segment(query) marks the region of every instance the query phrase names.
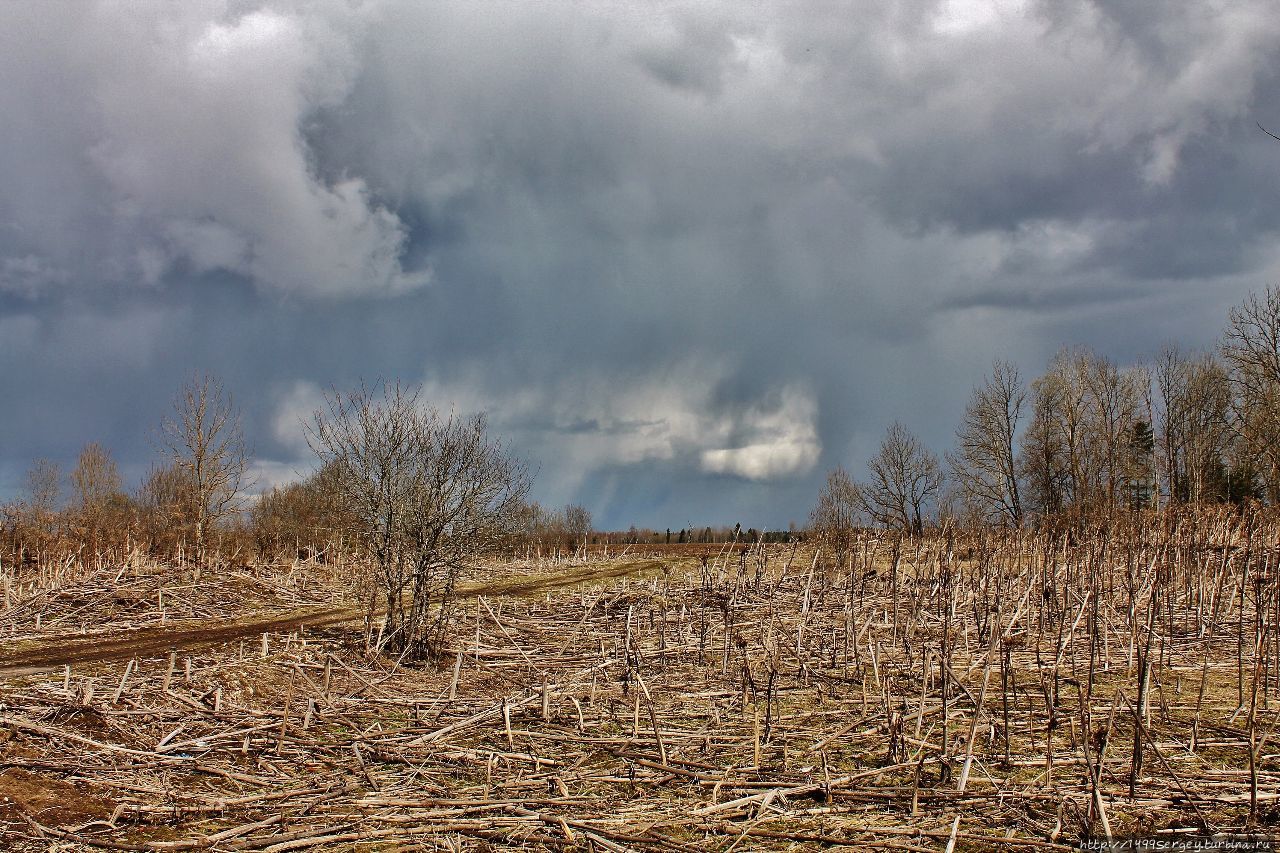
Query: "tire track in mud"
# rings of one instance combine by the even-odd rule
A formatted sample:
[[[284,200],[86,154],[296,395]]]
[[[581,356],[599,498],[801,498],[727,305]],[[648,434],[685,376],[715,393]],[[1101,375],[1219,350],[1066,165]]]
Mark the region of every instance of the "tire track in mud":
[[[302,627],[326,627],[363,620],[364,608],[347,606],[309,608],[242,620],[206,619],[171,627],[150,627],[108,634],[90,634],[59,638],[42,638],[0,646],[0,677],[29,674],[72,664],[104,662],[135,657],[160,657],[175,649],[183,650],[212,645],[270,632],[292,631]],[[662,560],[643,560],[598,567],[584,566],[574,570],[546,576],[522,575],[460,586],[455,594],[457,599],[471,599],[483,596],[519,596],[568,587],[597,580],[607,580],[638,574],[669,565]]]

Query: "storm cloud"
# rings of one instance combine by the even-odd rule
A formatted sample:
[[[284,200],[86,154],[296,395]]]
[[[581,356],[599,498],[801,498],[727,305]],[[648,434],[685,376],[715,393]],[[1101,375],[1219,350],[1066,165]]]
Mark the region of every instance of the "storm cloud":
[[[0,10],[0,369],[0,497],[16,495],[33,457],[71,460],[86,441],[109,444],[130,476],[141,476],[153,454],[148,439],[182,378],[195,369],[221,374],[243,408],[263,485],[302,476],[312,465],[299,425],[328,388],[387,378],[422,384],[437,407],[488,411],[494,427],[539,472],[534,495],[547,503],[583,502],[604,526],[803,522],[827,467],[859,469],[889,422],[899,420],[943,451],[972,386],[998,356],[1034,375],[1061,344],[1086,343],[1123,362],[1155,352],[1169,339],[1210,347],[1231,305],[1280,271],[1280,147],[1255,125],[1280,126],[1280,17],[1267,1],[1200,4],[904,0],[895,4],[225,2],[10,4]]]

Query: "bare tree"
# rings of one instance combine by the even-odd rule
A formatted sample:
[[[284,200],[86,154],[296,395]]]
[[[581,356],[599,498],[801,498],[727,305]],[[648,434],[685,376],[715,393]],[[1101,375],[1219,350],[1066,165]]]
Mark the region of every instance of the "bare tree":
[[[383,385],[379,391],[331,392],[308,426],[308,441],[324,465],[333,467],[336,487],[359,526],[357,531],[373,560],[385,607],[379,644],[415,658],[431,655],[447,618],[457,576],[483,555],[499,549],[514,528],[530,484],[527,469],[489,436],[484,414],[466,419],[442,415],[419,400],[419,392],[397,385]]]
[[[1185,430],[1186,390],[1191,361],[1179,346],[1169,345],[1161,352],[1155,363],[1154,373],[1156,389],[1157,412],[1156,442],[1165,494],[1169,503],[1179,502],[1183,497],[1181,484],[1184,480],[1186,436]]]
[[[542,544],[548,522],[549,514],[537,501],[523,502],[513,513],[513,535],[515,543],[525,546],[530,546]]]
[[[1189,354],[1171,345],[1161,355],[1155,364],[1155,382],[1158,400],[1157,415],[1157,445],[1160,457],[1161,477],[1170,502],[1190,502],[1195,504],[1228,498],[1227,461],[1231,452],[1231,390],[1227,370],[1214,355],[1209,353]]]
[[[1273,502],[1280,501],[1280,289],[1269,285],[1261,296],[1250,294],[1243,303],[1231,310],[1222,346],[1222,355],[1228,367],[1232,393],[1232,424],[1245,449],[1263,472],[1269,499]]]
[[[260,495],[249,513],[250,529],[263,557],[277,557],[286,552],[290,553],[289,560],[295,557],[322,560],[329,544],[339,541],[343,533],[351,528],[351,520],[344,513],[337,484],[337,471],[335,465],[326,465],[301,482],[274,487]]]
[[[872,478],[860,489],[867,513],[879,524],[914,534],[922,532],[925,519],[943,484],[943,475],[936,457],[926,448],[902,424],[895,422],[889,427],[878,451],[867,463]]]
[[[29,509],[38,517],[46,518],[56,510],[60,500],[61,490],[61,467],[54,461],[44,458],[39,458],[34,461],[26,476]]]
[[[146,537],[150,552],[171,549],[179,541],[182,531],[193,526],[192,510],[196,502],[192,496],[189,478],[185,470],[176,464],[152,467],[136,491],[135,502],[139,510],[142,534]]]
[[[89,511],[102,506],[121,492],[121,480],[117,466],[109,451],[97,442],[91,442],[84,447],[71,474],[71,480],[75,496],[75,506],[82,511]]]
[[[1089,473],[1089,497],[1095,506],[1112,507],[1118,505],[1136,476],[1146,483],[1151,461],[1141,439],[1134,440],[1145,429],[1149,435],[1150,424],[1143,416],[1145,398],[1150,386],[1150,376],[1144,367],[1137,366],[1122,370],[1109,359],[1085,350],[1081,354],[1080,375],[1086,394],[1086,469]]]
[[[82,542],[95,549],[101,545],[109,532],[119,533],[128,528],[131,505],[121,488],[121,479],[115,462],[108,450],[96,442],[91,442],[83,448],[70,477],[74,493],[72,516]]]
[[[1052,463],[1055,470],[1050,480],[1048,471],[1040,472],[1046,475],[1044,486],[1052,482],[1058,494],[1046,495],[1048,505],[1061,508],[1085,503],[1090,495],[1093,477],[1089,447],[1088,402],[1084,378],[1089,354],[1084,351],[1064,349],[1055,356],[1045,374],[1031,384],[1036,397],[1034,412],[1038,422],[1034,423],[1031,438],[1036,452],[1052,450],[1055,455]]]
[[[844,568],[852,551],[857,528],[864,520],[864,503],[859,489],[842,467],[837,467],[828,474],[827,481],[810,516],[810,525],[814,533],[833,550],[837,565]]]
[[[985,383],[974,390],[957,433],[957,451],[947,456],[953,479],[965,504],[987,519],[997,518],[1016,527],[1022,523],[1023,513],[1015,451],[1015,444],[1026,393],[1017,368],[1008,362],[996,361]]]
[[[577,548],[585,544],[590,536],[592,529],[592,513],[584,507],[574,504],[567,504],[563,511],[565,530],[570,542],[571,547]]]
[[[196,375],[184,384],[174,402],[174,414],[163,422],[161,444],[174,463],[185,474],[198,557],[203,560],[209,530],[220,521],[239,510],[241,493],[245,483],[250,455],[243,433],[240,416],[231,396],[217,378],[207,375]]]
[[[1042,378],[1033,382],[1032,415],[1021,445],[1020,468],[1025,482],[1024,501],[1024,513],[1029,511],[1044,515],[1057,513],[1065,507],[1069,499],[1069,465],[1063,432],[1059,427],[1062,396],[1058,382],[1045,382]]]
[[[1149,376],[1143,367],[1120,370],[1115,364],[1085,348],[1062,349],[1051,362],[1048,371],[1032,383],[1032,418],[1023,441],[1022,467],[1035,510],[1048,513],[1066,509],[1079,511],[1104,510],[1119,504],[1122,498],[1133,493],[1135,475],[1143,479],[1143,488],[1148,490],[1152,458],[1142,458],[1139,424],[1149,425],[1145,416]]]

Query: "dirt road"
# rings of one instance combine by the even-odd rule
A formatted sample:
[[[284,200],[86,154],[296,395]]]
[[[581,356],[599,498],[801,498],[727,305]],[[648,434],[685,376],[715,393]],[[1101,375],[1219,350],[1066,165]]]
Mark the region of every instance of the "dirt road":
[[[270,632],[287,632],[302,627],[323,627],[361,620],[365,611],[356,607],[315,607],[262,617],[233,620],[216,619],[188,622],[172,627],[153,627],[121,632],[52,637],[0,646],[0,677],[28,674],[71,664],[101,662],[131,658],[164,656],[172,649],[185,649],[216,644]],[[468,599],[484,596],[519,596],[596,581],[640,574],[663,567],[665,562],[657,560],[640,560],[597,566],[584,566],[550,575],[524,575],[460,586],[458,597]]]

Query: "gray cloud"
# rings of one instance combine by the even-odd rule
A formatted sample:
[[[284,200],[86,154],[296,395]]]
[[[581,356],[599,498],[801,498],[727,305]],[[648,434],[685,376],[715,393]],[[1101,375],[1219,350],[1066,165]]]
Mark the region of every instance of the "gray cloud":
[[[12,151],[0,167],[5,185],[14,188],[1,209],[8,228],[0,286],[34,295],[74,282],[156,284],[168,276],[223,270],[247,275],[262,289],[313,295],[395,292],[421,286],[429,277],[425,270],[405,271],[400,262],[407,236],[396,214],[373,198],[365,181],[353,174],[322,183],[313,172],[301,132],[317,110],[344,102],[360,64],[356,52],[365,24],[360,14],[338,4],[290,9],[265,6],[234,11],[215,4],[191,4],[179,9],[155,3],[134,5],[124,12],[113,7],[7,10],[18,21],[3,34],[5,78],[15,82],[0,99]]]
[[[422,381],[439,404],[486,409],[516,450],[540,465],[539,498],[591,504],[607,525],[802,521],[827,465],[857,467],[896,418],[943,450],[970,388],[994,356],[1015,358],[1032,374],[1061,343],[1083,341],[1123,359],[1157,349],[1170,336],[1208,344],[1241,294],[1276,279],[1280,150],[1253,123],[1280,125],[1280,21],[1265,1],[1216,9],[1015,0],[673,7],[555,4],[209,2],[203,4],[0,9],[0,339],[1,393],[13,406],[0,434],[0,492],[13,491],[32,456],[71,457],[85,440],[108,440],[134,472],[148,463],[145,435],[188,370],[221,372],[243,403],[266,481],[292,476],[309,464],[296,427],[325,387],[381,377]]]

